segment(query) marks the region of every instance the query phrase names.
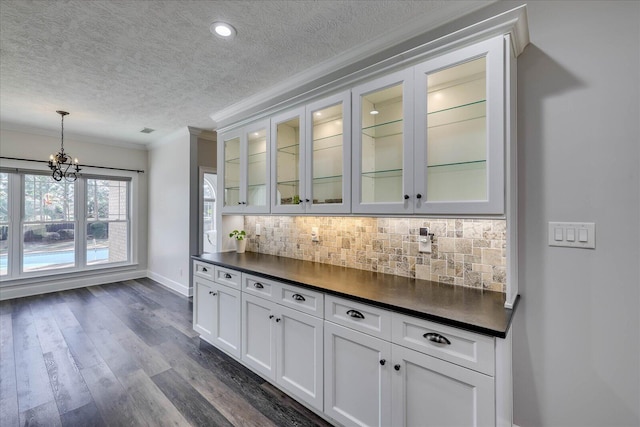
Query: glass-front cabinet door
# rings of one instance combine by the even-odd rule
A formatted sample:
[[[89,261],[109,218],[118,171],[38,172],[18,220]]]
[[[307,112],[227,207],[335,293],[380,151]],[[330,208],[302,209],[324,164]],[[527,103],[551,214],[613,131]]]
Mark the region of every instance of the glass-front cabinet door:
[[[303,213],[305,209],[305,197],[303,184],[305,153],[305,146],[302,142],[305,134],[304,119],[306,110],[302,107],[271,117],[272,159],[272,185],[271,192],[272,202],[271,213]]]
[[[413,130],[413,114],[412,69],[407,69],[355,87],[352,91],[353,109],[353,140],[354,148],[352,209],[354,213],[409,213],[413,211],[413,162],[412,158]]]
[[[306,143],[309,148],[306,152],[306,176],[304,201],[306,213],[346,213],[350,212],[351,196],[351,153],[350,92],[343,93],[306,105],[307,130]]]
[[[415,67],[415,183],[416,203],[414,211],[418,213],[477,214],[499,214],[504,212],[504,72],[502,36],[430,60]]]
[[[269,149],[270,143],[269,120],[259,122],[221,134],[218,157],[223,159],[221,164],[222,170],[217,173],[223,177],[222,213],[269,213],[269,193],[268,189],[269,169]]]

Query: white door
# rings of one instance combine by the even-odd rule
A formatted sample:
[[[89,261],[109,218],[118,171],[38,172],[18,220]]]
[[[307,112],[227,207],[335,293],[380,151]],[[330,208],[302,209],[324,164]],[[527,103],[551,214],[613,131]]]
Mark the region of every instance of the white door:
[[[275,381],[276,357],[275,323],[274,303],[252,295],[242,293],[242,359],[246,364],[265,377]]]
[[[323,320],[307,314],[281,306],[277,306],[276,321],[277,325],[277,369],[276,382],[292,394],[320,411],[323,409]]]
[[[213,332],[215,329],[216,306],[214,283],[197,277],[194,277],[194,289],[193,326],[194,330],[201,334],[201,338],[208,342],[212,343],[213,339]]]
[[[241,323],[241,292],[223,285],[215,284],[213,296],[215,306],[213,338],[212,344],[240,359],[241,353],[240,327]]]
[[[477,426],[495,426],[494,378],[478,372],[393,344],[392,399],[392,426],[397,427],[421,427],[436,426],[440,427]]]
[[[214,173],[208,173],[201,167],[200,180],[201,196],[200,228],[201,232],[200,253],[213,253],[217,251],[216,209],[217,175]]]
[[[391,343],[326,321],[324,328],[325,344],[325,413],[345,425],[370,426],[391,426],[391,398],[390,394],[391,364]]]

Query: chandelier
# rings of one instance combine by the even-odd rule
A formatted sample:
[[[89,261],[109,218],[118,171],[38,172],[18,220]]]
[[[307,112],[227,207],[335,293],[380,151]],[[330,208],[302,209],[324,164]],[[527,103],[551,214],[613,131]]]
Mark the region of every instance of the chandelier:
[[[61,150],[56,154],[50,155],[48,164],[52,172],[53,180],[60,181],[64,178],[68,181],[72,182],[77,179],[77,173],[81,170],[79,167],[77,158],[72,160],[72,157],[64,151],[64,116],[68,115],[69,113],[65,111],[55,111],[61,115]]]

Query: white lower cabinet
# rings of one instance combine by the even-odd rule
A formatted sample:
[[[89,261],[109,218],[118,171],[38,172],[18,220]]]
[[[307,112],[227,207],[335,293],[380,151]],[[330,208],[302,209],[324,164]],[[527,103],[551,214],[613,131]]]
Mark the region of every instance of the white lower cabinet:
[[[265,377],[273,381],[294,396],[322,412],[323,406],[323,319],[285,307],[268,300],[256,296],[243,293],[242,334],[242,358],[243,362]]]
[[[240,325],[241,295],[240,291],[221,284],[194,276],[194,294],[193,327],[199,333],[204,340],[238,358],[240,357]]]
[[[510,397],[509,386],[497,387],[505,373],[495,365],[501,350],[510,353],[510,343],[497,346],[494,338],[314,291],[304,288],[242,273],[243,291],[213,281],[202,273],[194,275],[194,302],[193,325],[203,339],[241,360],[248,367],[272,382],[297,399],[345,426],[400,427],[482,426],[511,425],[510,411],[501,412],[497,396]],[[241,282],[231,281],[235,287]],[[226,272],[233,277],[236,272]]]
[[[391,426],[391,343],[357,331],[325,321],[325,413],[345,425],[370,426]]]
[[[395,427],[460,426],[495,426],[494,393],[494,378],[478,372],[393,344],[392,353],[393,364],[392,381],[392,421],[390,425]]]

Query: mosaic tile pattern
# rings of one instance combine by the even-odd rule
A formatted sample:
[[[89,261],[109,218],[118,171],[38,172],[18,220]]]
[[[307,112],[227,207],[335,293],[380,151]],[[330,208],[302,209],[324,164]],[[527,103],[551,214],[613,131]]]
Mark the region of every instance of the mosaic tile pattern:
[[[249,236],[247,246],[248,251],[282,256],[299,259],[434,281],[456,285],[488,289],[506,292],[506,220],[347,217],[275,216],[245,216],[245,229]],[[434,236],[431,255],[418,252],[419,227],[429,227]],[[319,242],[311,242],[311,227],[319,227]],[[258,222],[262,227],[261,236],[254,236],[255,226]]]

